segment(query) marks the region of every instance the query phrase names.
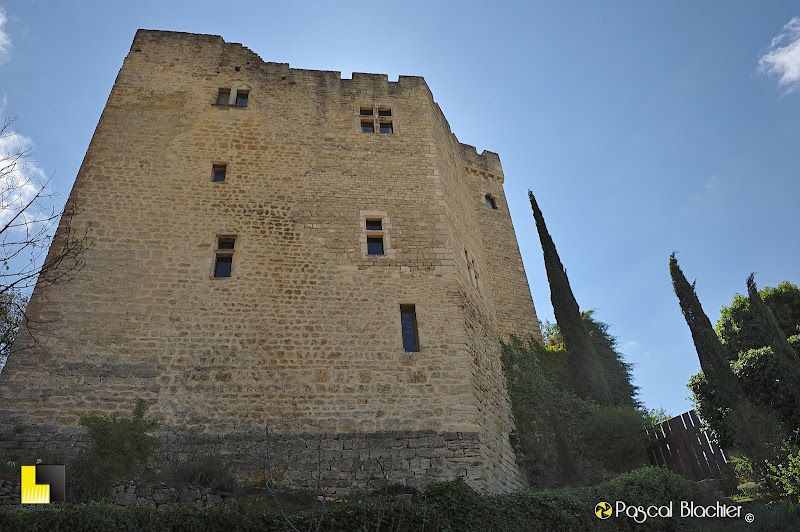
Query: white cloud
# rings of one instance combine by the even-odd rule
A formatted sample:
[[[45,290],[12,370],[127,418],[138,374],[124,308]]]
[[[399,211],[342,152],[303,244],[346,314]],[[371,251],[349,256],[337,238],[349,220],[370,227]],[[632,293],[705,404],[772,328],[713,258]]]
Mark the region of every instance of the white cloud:
[[[800,88],[800,17],[794,17],[784,27],[781,33],[772,40],[769,51],[759,59],[759,73],[766,73],[770,75],[778,76],[778,84],[788,93],[794,92]]]
[[[9,59],[11,46],[11,38],[5,30],[5,25],[8,19],[3,8],[0,6],[0,65]]]
[[[620,348],[623,353],[625,353],[637,350],[641,344],[637,341],[633,340],[634,341],[629,341],[623,342]]]
[[[4,226],[18,212],[35,196],[41,184],[46,181],[46,173],[28,157],[19,157],[18,154],[32,153],[33,143],[30,138],[8,129],[0,136],[0,227]],[[31,222],[37,218],[38,212],[29,211],[22,219],[18,219],[14,225],[21,222]]]
[[[712,191],[717,189],[719,180],[717,176],[715,175],[709,178],[706,182],[704,186],[706,190]]]

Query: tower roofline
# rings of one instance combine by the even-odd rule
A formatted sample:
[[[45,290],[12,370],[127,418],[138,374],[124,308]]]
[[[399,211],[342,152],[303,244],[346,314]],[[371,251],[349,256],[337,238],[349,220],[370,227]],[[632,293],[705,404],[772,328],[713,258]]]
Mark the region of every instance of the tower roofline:
[[[148,29],[138,29],[130,49],[132,53],[143,51],[147,42],[177,41],[203,43],[226,47],[250,55],[252,63],[247,66],[272,75],[295,76],[307,79],[311,78],[322,84],[339,84],[342,89],[344,85],[354,85],[360,90],[371,90],[378,94],[407,89],[424,89],[428,96],[438,116],[459,146],[460,151],[475,169],[503,178],[498,154],[485,149],[479,155],[475,146],[460,142],[452,131],[444,114],[434,99],[428,84],[422,76],[408,75],[399,75],[397,81],[390,81],[387,74],[373,73],[353,72],[351,78],[343,77],[341,71],[335,71],[293,68],[287,63],[271,62],[263,60],[257,53],[239,43],[225,41],[223,37],[219,35]]]

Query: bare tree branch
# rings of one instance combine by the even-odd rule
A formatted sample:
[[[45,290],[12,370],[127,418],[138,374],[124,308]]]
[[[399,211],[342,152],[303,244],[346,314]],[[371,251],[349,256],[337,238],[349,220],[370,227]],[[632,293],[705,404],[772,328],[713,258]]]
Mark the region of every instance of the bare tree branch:
[[[84,266],[83,255],[93,244],[89,236],[91,224],[75,228],[75,217],[81,213],[78,205],[72,200],[61,211],[52,204],[56,195],[49,187],[52,177],[44,179],[44,173],[35,166],[33,147],[29,140],[11,129],[16,118],[5,117],[0,126],[0,299],[2,326],[14,325],[14,335],[23,322],[30,332],[31,319],[24,313],[27,296],[34,285],[46,286],[70,277]],[[4,353],[13,340],[12,336],[3,338],[5,342],[0,348]],[[22,317],[21,322],[7,321],[18,315]],[[30,338],[38,345],[33,334]]]

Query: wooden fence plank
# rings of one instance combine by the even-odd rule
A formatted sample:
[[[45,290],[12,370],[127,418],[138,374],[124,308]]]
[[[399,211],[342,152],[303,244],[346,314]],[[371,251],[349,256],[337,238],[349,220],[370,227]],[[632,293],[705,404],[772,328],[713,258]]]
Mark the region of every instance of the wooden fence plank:
[[[653,465],[664,467],[691,480],[697,481],[711,478],[724,479],[734,479],[733,468],[718,445],[708,439],[706,433],[702,431],[700,421],[694,410],[688,412],[665,421],[647,432],[650,443],[648,447],[648,454]]]
[[[702,445],[701,440],[702,433],[699,426],[695,425],[689,413],[684,413],[681,417],[687,429],[686,435],[690,445],[692,447],[695,457],[695,462],[699,468],[699,473],[698,480],[712,478],[716,478],[712,470],[713,468],[708,461],[711,457],[706,452]]]

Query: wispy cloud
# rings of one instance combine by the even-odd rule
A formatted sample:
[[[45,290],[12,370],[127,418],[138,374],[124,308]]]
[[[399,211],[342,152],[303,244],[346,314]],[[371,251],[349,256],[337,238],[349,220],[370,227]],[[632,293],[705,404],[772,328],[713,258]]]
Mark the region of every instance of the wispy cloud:
[[[769,51],[759,59],[759,73],[765,73],[778,77],[778,84],[788,93],[794,92],[800,88],[800,17],[794,17],[784,27],[781,33],[772,40]]]
[[[11,38],[5,30],[5,25],[8,19],[3,8],[0,6],[0,65],[9,59],[11,46]]]
[[[717,189],[718,187],[719,180],[718,176],[714,175],[709,178],[706,182],[704,186],[705,189],[709,191],[713,191]]]
[[[627,341],[622,343],[620,347],[623,353],[624,352],[628,352],[633,351],[638,349],[640,344],[638,341],[633,340],[631,341]]]
[[[12,130],[9,123],[0,136],[0,227],[4,226],[35,197],[42,183],[46,182],[46,173],[29,157],[33,152],[33,141],[28,137]],[[32,209],[23,214],[22,219],[18,219],[13,225],[24,228],[28,224],[35,221],[39,213]],[[0,107],[1,114],[4,107]]]

